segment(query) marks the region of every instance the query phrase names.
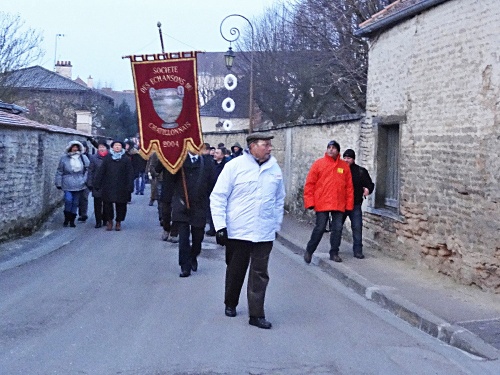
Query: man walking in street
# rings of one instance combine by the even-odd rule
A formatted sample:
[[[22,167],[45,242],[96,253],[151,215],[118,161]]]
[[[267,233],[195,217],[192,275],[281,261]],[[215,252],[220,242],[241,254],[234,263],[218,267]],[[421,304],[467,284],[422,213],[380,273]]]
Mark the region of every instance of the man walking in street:
[[[306,209],[314,209],[316,213],[316,223],[305,251],[304,256],[305,263],[310,263],[314,252],[319,244],[325,231],[328,220],[331,214],[330,253],[330,260],[337,262],[343,262],[338,254],[342,233],[344,212],[353,209],[354,202],[352,178],[350,168],[348,164],[340,158],[340,144],[333,140],[328,143],[324,157],[319,159],[314,162],[307,176],[304,189],[304,204]]]
[[[248,149],[239,157],[226,164],[219,177],[210,198],[210,206],[216,231],[216,242],[226,247],[225,316],[236,317],[236,308],[249,264],[250,266],[247,287],[247,294],[249,314],[249,324],[264,329],[269,329],[273,325],[265,319],[264,304],[266,289],[269,281],[268,268],[269,256],[277,233],[280,229],[283,217],[285,192],[281,169],[271,154],[273,136],[265,133],[252,133],[247,138]]]
[[[191,275],[191,271],[197,271],[198,267],[198,263],[197,258],[201,251],[201,246],[204,236],[207,217],[209,195],[213,187],[214,181],[214,174],[213,163],[208,163],[206,157],[189,152],[181,170],[177,174],[172,174],[164,171],[163,178],[164,182],[163,187],[165,189],[162,193],[166,202],[170,201],[172,205],[172,221],[178,230],[179,240],[179,264],[181,268],[180,277],[187,277]],[[166,220],[165,216],[161,219]]]
[[[353,239],[353,253],[355,258],[364,259],[362,240],[362,229],[363,223],[361,206],[364,198],[373,192],[374,185],[368,171],[355,163],[355,152],[351,148],[344,151],[343,156],[344,160],[350,165],[354,192],[354,210],[346,211],[343,216],[343,224],[348,216],[351,222],[351,227]]]

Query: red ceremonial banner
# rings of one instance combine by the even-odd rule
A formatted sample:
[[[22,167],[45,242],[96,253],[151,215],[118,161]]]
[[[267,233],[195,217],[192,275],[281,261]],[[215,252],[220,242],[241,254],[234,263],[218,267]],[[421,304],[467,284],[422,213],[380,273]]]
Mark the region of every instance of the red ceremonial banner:
[[[175,173],[181,168],[188,151],[198,152],[203,144],[199,111],[196,62],[196,52],[181,52],[150,55],[142,55],[130,56],[133,75],[138,115],[140,138],[140,153],[147,159],[153,151],[157,153],[159,159],[162,163],[171,173]]]

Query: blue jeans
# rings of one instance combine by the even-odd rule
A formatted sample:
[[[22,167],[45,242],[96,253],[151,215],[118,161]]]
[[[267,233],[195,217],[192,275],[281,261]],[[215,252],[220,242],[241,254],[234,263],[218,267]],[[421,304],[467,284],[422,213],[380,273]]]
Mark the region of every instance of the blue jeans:
[[[135,193],[138,194],[144,194],[145,186],[145,172],[139,172],[139,176],[134,180],[135,186]]]
[[[316,212],[316,223],[306,248],[307,253],[313,254],[320,242],[325,231],[330,213],[332,218],[332,223],[330,237],[330,255],[338,255],[342,235],[343,223],[343,217],[344,213],[340,211],[327,211],[323,212]]]
[[[353,239],[353,253],[356,255],[361,255],[363,246],[362,243],[362,229],[363,225],[361,204],[355,204],[352,211],[346,211],[343,216],[343,220],[342,222],[343,224],[348,216],[351,222],[351,227]]]
[[[81,191],[64,191],[64,211],[74,213],[72,214],[77,214],[77,211],[79,206],[80,198],[82,194],[83,190]]]

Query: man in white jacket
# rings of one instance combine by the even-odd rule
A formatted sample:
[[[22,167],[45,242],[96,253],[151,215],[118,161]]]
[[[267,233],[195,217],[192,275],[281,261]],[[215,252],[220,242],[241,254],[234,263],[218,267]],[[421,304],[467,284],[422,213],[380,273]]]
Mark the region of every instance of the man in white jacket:
[[[230,317],[236,316],[236,309],[248,266],[250,265],[247,287],[247,295],[250,320],[249,324],[266,329],[271,328],[272,324],[265,319],[264,306],[265,294],[269,279],[268,270],[269,256],[277,233],[280,229],[283,217],[285,191],[281,169],[271,154],[273,136],[265,133],[252,133],[247,138],[248,149],[244,151],[242,156],[229,161],[222,171],[210,196],[210,206],[216,232],[217,243],[226,246],[226,257],[225,314]]]

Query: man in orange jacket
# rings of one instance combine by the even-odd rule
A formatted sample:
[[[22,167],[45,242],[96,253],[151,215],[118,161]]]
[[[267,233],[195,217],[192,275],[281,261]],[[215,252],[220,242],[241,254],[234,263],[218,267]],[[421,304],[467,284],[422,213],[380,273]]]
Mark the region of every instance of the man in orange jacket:
[[[337,262],[343,262],[338,254],[341,241],[343,222],[343,215],[345,211],[352,210],[354,205],[354,193],[350,167],[347,163],[340,158],[340,144],[333,140],[328,143],[326,152],[323,158],[316,160],[313,164],[307,176],[304,191],[304,204],[306,209],[314,209],[316,212],[316,223],[305,251],[304,256],[305,263],[310,263],[314,252],[320,242],[324,232],[330,215],[332,219],[330,239],[330,260]]]

